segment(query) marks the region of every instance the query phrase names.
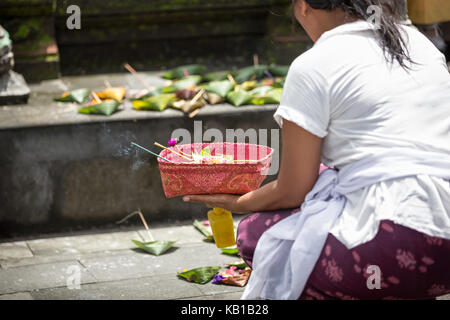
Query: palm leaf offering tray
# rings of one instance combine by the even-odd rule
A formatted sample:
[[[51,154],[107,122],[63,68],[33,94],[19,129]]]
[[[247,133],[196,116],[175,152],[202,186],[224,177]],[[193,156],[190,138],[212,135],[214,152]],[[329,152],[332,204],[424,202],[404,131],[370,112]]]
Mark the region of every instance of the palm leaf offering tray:
[[[158,161],[163,187],[166,197],[170,198],[176,196],[194,194],[243,194],[257,189],[266,177],[271,161],[273,149],[267,146],[239,143],[197,143],[193,144],[177,145],[165,149],[159,154]]]
[[[226,71],[206,72],[206,67],[201,65],[187,65],[177,67],[162,74],[162,78],[167,79],[165,86],[156,88],[149,86],[129,64],[124,66],[144,83],[148,89],[143,92],[126,97],[127,91],[122,87],[112,87],[108,85],[103,91],[95,92],[85,88],[78,89],[65,93],[53,100],[61,102],[69,102],[84,105],[78,111],[79,113],[92,114],[110,115],[117,111],[125,98],[129,98],[134,109],[141,111],[162,111],[168,108],[173,108],[190,114],[191,117],[195,115],[198,109],[208,104],[213,105],[227,102],[237,107],[247,105],[280,104],[282,90],[289,66],[267,65],[254,65],[235,71]]]

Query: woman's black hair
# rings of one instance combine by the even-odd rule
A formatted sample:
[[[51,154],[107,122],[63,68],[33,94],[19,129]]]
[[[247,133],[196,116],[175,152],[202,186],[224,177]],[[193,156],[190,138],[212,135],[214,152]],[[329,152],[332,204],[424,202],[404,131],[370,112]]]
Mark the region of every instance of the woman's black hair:
[[[413,63],[409,55],[406,42],[399,25],[404,19],[404,0],[305,0],[312,8],[331,11],[338,8],[342,9],[345,13],[352,17],[365,20],[369,20],[373,13],[370,9],[371,6],[377,6],[383,10],[379,18],[380,28],[373,28],[376,35],[388,61],[392,63],[396,60],[404,69],[409,69],[406,62]]]

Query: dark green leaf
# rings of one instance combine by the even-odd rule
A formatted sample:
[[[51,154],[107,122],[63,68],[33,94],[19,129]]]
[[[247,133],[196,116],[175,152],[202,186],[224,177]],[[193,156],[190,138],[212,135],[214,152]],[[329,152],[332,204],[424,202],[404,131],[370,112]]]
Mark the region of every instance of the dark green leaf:
[[[289,66],[287,65],[270,65],[268,69],[269,72],[272,76],[277,77],[283,77],[287,76],[288,70],[289,70]]]
[[[222,248],[221,251],[225,254],[230,255],[239,256],[239,253],[237,247],[231,247],[227,248]]]
[[[242,260],[239,262],[235,263],[231,263],[226,266],[230,267],[235,266],[239,269],[246,269],[244,268],[249,267],[246,263],[246,262]]]
[[[226,99],[235,106],[240,106],[248,103],[251,101],[252,97],[248,92],[242,90],[238,91],[233,91],[228,93]]]
[[[205,72],[206,68],[205,66],[199,65],[184,65],[186,66],[181,66],[173,69],[169,71],[163,75],[163,78],[172,80],[175,79],[180,79],[185,77],[185,71],[190,75],[201,75]]]
[[[202,81],[205,82],[218,81],[225,80],[227,79],[227,75],[231,73],[228,71],[219,71],[217,72],[212,72],[205,75],[203,77]]]
[[[63,96],[54,99],[55,101],[64,102],[75,102],[81,104],[85,103],[90,93],[90,89],[81,88],[83,89],[72,90],[74,91],[69,92],[69,94],[63,97]]]
[[[105,101],[99,104],[84,107],[79,109],[78,111],[79,113],[88,114],[95,114],[104,115],[108,116],[114,113],[121,104],[122,103],[114,100],[109,100],[111,101]]]
[[[261,79],[265,77],[265,72],[268,71],[268,66],[264,65],[260,65],[256,66],[251,66],[241,69],[235,73],[234,79],[239,83],[242,83],[251,79],[254,78],[257,80]]]
[[[194,282],[200,284],[205,284],[212,280],[214,276],[218,273],[221,267],[219,266],[209,266],[205,267],[202,267],[186,271],[187,272],[178,273],[178,276],[187,280],[187,281]]]
[[[132,241],[136,246],[145,251],[153,255],[159,256],[160,255],[164,253],[172,247],[176,242],[177,241],[159,241],[145,242],[141,242],[137,240],[132,240]]]
[[[227,94],[234,88],[234,84],[232,83],[228,80],[224,80],[222,81],[214,81],[210,82],[208,86],[206,87],[206,91],[215,93],[221,96],[222,97],[226,97]]]

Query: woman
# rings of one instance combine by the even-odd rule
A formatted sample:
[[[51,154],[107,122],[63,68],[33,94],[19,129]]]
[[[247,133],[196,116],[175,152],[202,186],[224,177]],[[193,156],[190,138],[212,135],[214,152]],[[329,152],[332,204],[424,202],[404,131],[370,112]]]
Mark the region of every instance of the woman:
[[[419,32],[409,27],[401,26],[388,0],[295,0],[293,6],[295,17],[315,43],[314,47],[297,58],[291,65],[275,118],[282,128],[282,158],[278,179],[242,196],[229,195],[185,196],[184,201],[202,202],[210,206],[226,208],[235,213],[270,211],[249,215],[240,222],[237,241],[240,254],[253,269],[243,298],[290,299],[426,299],[450,293],[450,155],[450,78],[443,55]],[[318,175],[320,161],[333,168]]]

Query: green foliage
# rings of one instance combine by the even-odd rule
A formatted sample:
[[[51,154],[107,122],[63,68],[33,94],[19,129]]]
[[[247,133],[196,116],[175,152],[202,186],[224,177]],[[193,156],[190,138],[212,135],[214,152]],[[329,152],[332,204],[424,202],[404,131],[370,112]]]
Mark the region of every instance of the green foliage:
[[[234,84],[228,80],[224,80],[222,81],[214,81],[210,82],[208,86],[205,89],[206,91],[218,94],[220,96],[225,98],[230,91],[234,89]]]
[[[247,92],[243,90],[238,90],[240,91],[233,91],[228,93],[226,97],[228,101],[232,104],[237,107],[243,105],[244,105],[250,102],[252,98],[252,95]]]
[[[174,82],[173,86],[175,90],[176,91],[184,89],[188,89],[192,86],[195,86],[201,82],[201,76],[195,75],[184,78],[175,82]]]
[[[114,100],[109,100],[111,101],[105,101],[99,104],[84,107],[79,109],[78,111],[79,113],[88,114],[95,114],[104,115],[108,116],[114,113],[121,104],[122,103]]]
[[[143,99],[135,100],[132,101],[133,107],[137,110],[145,110],[162,111],[166,109],[168,107],[176,100],[176,96],[173,94],[161,94],[163,95],[154,96],[147,98]]]
[[[165,253],[168,250],[177,242],[175,241],[157,241],[145,242],[141,242],[137,240],[132,240],[132,241],[136,246],[145,251],[153,255],[158,256]]]
[[[54,99],[55,101],[64,102],[75,102],[81,104],[85,103],[87,100],[90,93],[90,89],[83,88],[81,89],[74,90],[65,95],[64,94],[60,97]]]
[[[205,284],[212,280],[214,276],[218,273],[221,267],[219,266],[205,266],[207,267],[202,267],[190,270],[180,273],[178,273],[178,276],[190,282],[194,282],[200,284]]]

